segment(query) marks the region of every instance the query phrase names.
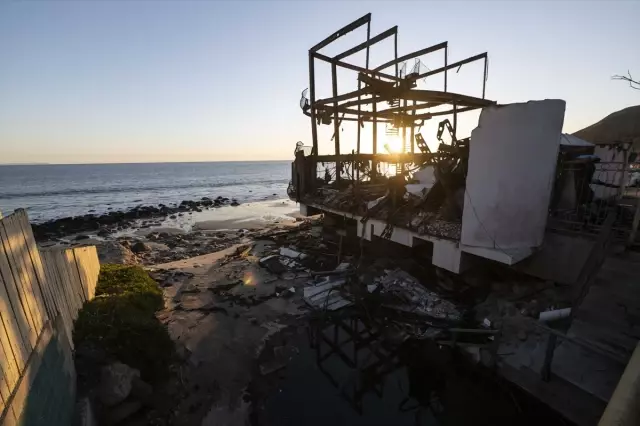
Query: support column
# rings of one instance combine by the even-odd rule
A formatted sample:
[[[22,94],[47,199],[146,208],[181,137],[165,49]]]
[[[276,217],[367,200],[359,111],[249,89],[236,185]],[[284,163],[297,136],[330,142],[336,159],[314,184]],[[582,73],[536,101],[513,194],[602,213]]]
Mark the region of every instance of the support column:
[[[340,124],[338,108],[338,101],[334,101],[334,119],[333,117],[334,126],[335,155],[337,156],[340,155]],[[335,63],[331,63],[332,77],[332,84],[333,96],[334,98],[338,96],[337,79],[337,67]],[[336,162],[336,182],[340,182],[341,174],[342,164],[338,159]]]

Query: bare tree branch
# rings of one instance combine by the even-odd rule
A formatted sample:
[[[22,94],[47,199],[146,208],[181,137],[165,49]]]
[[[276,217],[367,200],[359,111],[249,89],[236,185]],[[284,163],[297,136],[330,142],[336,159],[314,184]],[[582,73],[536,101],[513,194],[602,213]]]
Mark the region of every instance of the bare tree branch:
[[[636,90],[640,90],[640,81],[636,80],[633,79],[630,73],[630,71],[628,71],[628,76],[615,75],[611,77],[613,78],[611,79],[617,80],[621,80],[629,82],[629,86],[634,89]]]

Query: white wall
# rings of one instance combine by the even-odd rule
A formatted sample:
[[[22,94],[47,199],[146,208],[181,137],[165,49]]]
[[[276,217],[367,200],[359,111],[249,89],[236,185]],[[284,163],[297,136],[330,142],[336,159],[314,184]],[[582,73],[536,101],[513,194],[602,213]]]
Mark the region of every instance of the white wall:
[[[501,249],[537,247],[542,244],[547,219],[549,202],[553,184],[565,108],[564,100],[546,100],[484,108],[481,114],[478,127],[471,132],[469,167],[466,185],[461,241],[463,245]]]

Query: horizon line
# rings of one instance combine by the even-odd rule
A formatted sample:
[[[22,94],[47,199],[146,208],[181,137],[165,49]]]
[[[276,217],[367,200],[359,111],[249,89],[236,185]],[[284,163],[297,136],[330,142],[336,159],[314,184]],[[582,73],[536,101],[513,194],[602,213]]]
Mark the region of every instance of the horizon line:
[[[29,162],[21,163],[0,163],[0,166],[36,166],[59,165],[97,165],[134,164],[173,164],[196,163],[238,163],[257,162],[255,163],[292,161],[292,159],[273,159],[271,160],[228,160],[206,161],[152,161],[126,162],[84,163],[51,163],[47,162],[27,163]]]

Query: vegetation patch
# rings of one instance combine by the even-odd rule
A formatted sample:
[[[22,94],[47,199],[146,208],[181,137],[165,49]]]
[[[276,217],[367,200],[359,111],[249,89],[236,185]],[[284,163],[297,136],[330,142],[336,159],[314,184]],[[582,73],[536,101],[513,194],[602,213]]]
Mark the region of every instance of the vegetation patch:
[[[155,317],[155,312],[163,306],[162,293],[153,279],[139,266],[111,265],[107,264],[101,267],[98,283],[96,289],[96,298],[86,303],[80,312],[75,324],[74,333],[74,340],[76,351],[82,352],[81,348],[90,348],[104,354],[104,362],[119,361],[140,370],[142,377],[148,381],[153,381],[166,377],[174,352],[173,344],[166,329]],[[87,374],[94,373],[87,370]]]

